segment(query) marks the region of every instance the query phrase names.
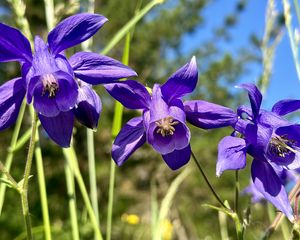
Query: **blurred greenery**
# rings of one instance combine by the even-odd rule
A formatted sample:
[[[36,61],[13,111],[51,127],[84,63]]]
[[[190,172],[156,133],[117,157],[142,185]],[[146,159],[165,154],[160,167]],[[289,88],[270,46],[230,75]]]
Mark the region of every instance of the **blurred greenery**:
[[[224,50],[215,42],[220,41],[230,42],[232,39],[230,30],[239,24],[239,17],[247,8],[247,0],[235,0],[236,8],[224,18],[223,23],[211,32],[198,47],[189,52],[183,52],[184,37],[188,36],[212,18],[214,13],[204,17],[203,10],[207,11],[217,1],[207,0],[173,0],[154,8],[147,16],[136,25],[132,39],[129,65],[139,74],[138,81],[150,87],[157,82],[163,83],[177,69],[190,59],[192,55],[196,56],[200,71],[198,87],[189,98],[196,99],[203,99],[234,108],[246,99],[242,96],[234,94],[229,90],[242,77],[249,73],[251,64],[261,64],[260,39],[254,33],[249,36],[249,43],[234,54]],[[148,144],[140,149],[121,167],[116,170],[115,202],[113,212],[113,239],[150,239],[151,229],[151,183],[155,184],[159,203],[165,195],[172,181],[181,170],[173,172],[166,166],[160,156]],[[172,239],[220,239],[218,213],[201,205],[205,203],[217,204],[192,161],[188,165],[193,171],[180,186],[173,203],[168,219],[171,224],[173,233]],[[51,224],[53,232],[53,239],[71,239],[71,234],[68,207],[68,199],[64,174],[64,158],[59,147],[50,141],[41,128],[41,143],[46,179]],[[98,130],[95,134],[97,182],[101,224],[104,235],[108,193],[111,140],[111,126],[114,102],[100,85],[96,88],[103,102],[103,109]],[[211,181],[223,199],[227,199],[232,207],[234,196],[234,172],[225,172],[220,179],[215,177],[215,169],[218,141],[224,136],[231,133],[231,129],[204,131],[191,126],[192,134],[192,147],[196,155],[201,162]],[[129,0],[95,0],[95,11],[106,16],[110,20],[94,37],[94,51],[100,52],[118,30],[128,22],[134,14],[139,1]],[[24,229],[19,197],[17,193],[8,188],[3,212],[0,218],[0,240],[13,239],[24,234]],[[29,202],[32,220],[36,232],[35,239],[43,239],[42,220],[35,165],[32,170],[33,177],[29,183]],[[32,32],[47,37],[43,0],[26,0],[26,13]],[[246,239],[257,239],[270,223],[264,205],[255,205],[252,207],[251,224],[246,233]],[[86,132],[82,126],[76,123],[74,134],[74,144],[78,155],[80,167],[86,183],[88,183],[87,148],[85,140]],[[87,5],[74,0],[55,0],[57,18],[61,19],[78,11],[86,11]],[[77,199],[79,225],[82,239],[93,239],[93,231],[79,193]],[[21,180],[28,148],[24,147],[15,154],[11,173],[17,179]],[[20,70],[18,63],[2,63],[0,67],[0,82],[2,83],[18,75]],[[0,3],[0,21],[15,26],[15,20],[8,3],[3,0]],[[0,133],[0,159],[4,161],[9,144],[13,127]],[[249,183],[249,168],[240,171],[241,190]],[[108,55],[117,59],[121,59],[123,44],[121,41]],[[124,214],[136,214],[139,219],[138,224],[131,224],[123,218]],[[30,127],[29,111],[24,118],[21,134]],[[124,122],[139,113],[124,109]],[[229,236],[234,240],[235,232],[233,222],[228,219]],[[241,196],[241,211],[249,206],[249,197]],[[77,47],[68,51],[68,55],[80,49]],[[150,0],[143,0],[142,6],[146,5]]]

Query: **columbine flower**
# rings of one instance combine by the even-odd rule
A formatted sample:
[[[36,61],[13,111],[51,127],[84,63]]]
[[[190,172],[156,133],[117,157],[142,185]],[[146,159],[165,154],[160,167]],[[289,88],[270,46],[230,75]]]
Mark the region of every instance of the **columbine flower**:
[[[184,95],[192,92],[196,86],[198,77],[196,61],[193,57],[192,60],[174,73],[164,85],[155,84],[152,91],[152,95],[150,95],[146,88],[137,82],[129,80],[105,85],[108,92],[125,106],[130,109],[141,109],[143,112],[143,116],[134,118],[127,122],[118,135],[115,140],[112,147],[112,157],[118,165],[123,164],[135,150],[141,146],[147,141],[155,150],[161,154],[164,160],[171,169],[175,170],[186,164],[189,161],[191,153],[190,144],[190,131],[186,124],[186,120],[197,126],[204,128],[214,128],[233,124],[237,119],[236,114],[230,109],[214,104],[203,101],[188,101],[183,103],[181,99]],[[211,111],[213,108],[217,113]]]
[[[251,109],[244,106],[239,107],[237,112],[239,119],[234,126],[235,130],[233,134],[222,139],[219,145],[217,168],[216,172],[218,177],[226,170],[238,170],[246,167],[246,155],[247,153],[254,158],[251,169],[252,179],[256,189],[269,201],[285,214],[291,220],[293,219],[291,207],[284,187],[273,166],[289,169],[295,169],[300,167],[299,155],[300,137],[300,125],[293,124],[281,117],[300,108],[300,100],[286,100],[280,101],[274,105],[271,112],[266,110],[260,109],[262,99],[262,95],[255,85],[251,84],[243,84],[239,87],[245,88],[248,92],[251,105]]]
[[[97,127],[101,109],[101,103],[100,99],[92,89],[90,85],[106,83],[112,82],[118,79],[137,75],[134,71],[115,60],[95,53],[83,52],[76,53],[68,61],[63,52],[66,49],[72,47],[84,41],[94,35],[108,19],[100,15],[83,13],[72,16],[59,23],[48,35],[48,43],[46,43],[38,36],[35,37],[34,46],[34,55],[32,55],[29,41],[26,38],[20,31],[4,24],[0,23],[0,62],[19,61],[22,67],[22,77],[9,81],[0,87],[0,105],[0,130],[8,127],[14,123],[18,114],[22,100],[27,92],[27,102],[31,103],[33,99],[33,106],[37,112],[42,125],[50,137],[58,144],[63,147],[69,147],[73,127],[74,115],[82,123],[88,127],[93,128]]]

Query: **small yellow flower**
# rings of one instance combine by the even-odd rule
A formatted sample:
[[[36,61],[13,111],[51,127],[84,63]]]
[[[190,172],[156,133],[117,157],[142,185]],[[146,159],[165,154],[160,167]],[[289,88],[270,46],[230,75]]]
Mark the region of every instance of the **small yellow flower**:
[[[166,219],[163,222],[163,236],[162,234],[163,240],[170,240],[172,239],[173,231],[173,225],[170,220]]]
[[[140,223],[140,219],[139,216],[138,216],[134,214],[130,214],[124,213],[121,217],[121,219],[122,221],[131,225],[135,225]]]

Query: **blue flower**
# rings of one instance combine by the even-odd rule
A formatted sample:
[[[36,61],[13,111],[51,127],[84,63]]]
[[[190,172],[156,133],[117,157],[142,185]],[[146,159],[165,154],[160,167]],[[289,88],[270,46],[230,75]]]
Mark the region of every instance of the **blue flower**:
[[[197,83],[198,77],[196,62],[195,58],[191,58],[193,59],[174,73],[164,85],[155,84],[151,95],[143,85],[131,80],[108,84],[105,87],[109,93],[126,107],[130,109],[139,109],[143,111],[142,117],[136,117],[128,121],[117,136],[112,147],[112,157],[119,166],[123,164],[135,150],[141,146],[147,141],[155,150],[161,154],[165,162],[173,171],[185,165],[189,161],[191,153],[190,142],[191,134],[186,122],[187,121],[198,127],[206,128],[215,128],[233,124],[237,121],[236,115],[232,110],[218,105],[203,101],[189,101],[183,102],[181,98],[195,89]]]
[[[22,77],[9,81],[0,87],[0,111],[0,130],[7,128],[15,122],[19,111],[22,100],[26,94],[28,105],[33,101],[33,105],[38,115],[42,125],[53,141],[63,147],[69,147],[71,138],[74,120],[74,116],[83,124],[90,128],[96,128],[101,110],[101,101],[97,94],[92,90],[91,85],[109,83],[119,79],[137,75],[134,71],[118,61],[111,58],[94,53],[86,52],[79,52],[75,54],[68,60],[63,51],[84,41],[94,35],[103,25],[108,20],[103,16],[95,14],[82,13],[69,17],[58,24],[48,35],[48,40],[46,44],[41,37],[36,36],[34,42],[34,54],[32,54],[30,44],[24,35],[18,30],[4,24],[0,23],[0,62],[19,61],[22,68]]]
[[[246,165],[246,155],[247,153],[254,158],[251,168],[252,179],[256,190],[266,199],[285,214],[292,222],[293,218],[292,211],[283,183],[274,168],[291,169],[300,168],[299,150],[300,142],[300,125],[292,123],[281,117],[284,115],[294,111],[300,108],[300,100],[286,100],[280,101],[273,106],[272,111],[267,111],[260,108],[262,100],[262,96],[260,92],[254,84],[243,84],[239,86],[247,90],[252,108],[241,106],[237,109],[238,120],[234,127],[235,130],[231,136],[227,136],[222,139],[219,144],[218,158],[216,174],[220,176],[224,170],[236,170],[243,169]]]

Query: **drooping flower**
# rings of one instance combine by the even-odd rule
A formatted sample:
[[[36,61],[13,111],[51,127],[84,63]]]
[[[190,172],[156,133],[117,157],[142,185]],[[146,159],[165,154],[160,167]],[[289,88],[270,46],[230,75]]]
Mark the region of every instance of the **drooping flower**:
[[[112,147],[112,157],[119,166],[123,164],[135,150],[141,146],[147,141],[155,150],[161,154],[165,162],[171,169],[175,170],[183,166],[189,161],[191,153],[190,143],[191,133],[185,122],[188,121],[197,126],[204,128],[214,128],[234,124],[237,119],[236,114],[230,109],[214,104],[203,101],[187,101],[183,103],[181,98],[195,89],[197,83],[198,77],[196,62],[195,58],[191,58],[193,59],[174,73],[164,85],[155,84],[151,95],[144,86],[134,81],[129,80],[105,85],[105,87],[109,93],[126,107],[130,109],[139,109],[143,111],[142,117],[136,117],[128,121],[117,136]],[[217,112],[211,112],[212,108]]]
[[[33,101],[33,105],[38,115],[42,125],[50,137],[58,144],[63,147],[69,147],[73,126],[74,116],[84,125],[91,128],[96,128],[100,114],[101,108],[101,101],[90,85],[109,83],[119,79],[137,75],[132,69],[111,58],[94,53],[86,52],[81,52],[74,54],[68,61],[63,51],[84,41],[94,35],[103,25],[108,20],[103,16],[95,14],[82,13],[67,18],[58,24],[48,35],[48,40],[46,44],[41,37],[36,36],[34,42],[34,54],[32,54],[30,44],[27,38],[18,30],[0,22],[0,62],[19,61],[22,68],[22,78],[18,78],[10,81],[0,87],[0,92],[7,92],[0,95],[0,130],[7,128],[15,122],[19,111],[22,100],[26,94],[28,105]]]
[[[226,136],[220,141],[218,149],[219,149],[216,174],[220,176],[224,170],[238,170],[246,167],[246,156],[247,152],[254,159],[252,163],[251,171],[253,183],[256,190],[276,207],[280,210],[292,221],[293,219],[292,210],[283,184],[274,168],[295,169],[300,167],[299,155],[300,137],[299,131],[300,125],[292,123],[281,117],[284,115],[294,111],[300,108],[300,100],[286,100],[280,101],[273,106],[272,111],[267,111],[260,108],[262,100],[262,96],[260,92],[254,84],[243,84],[239,86],[247,90],[252,108],[241,106],[237,109],[238,120],[234,127],[234,131],[232,136]]]

